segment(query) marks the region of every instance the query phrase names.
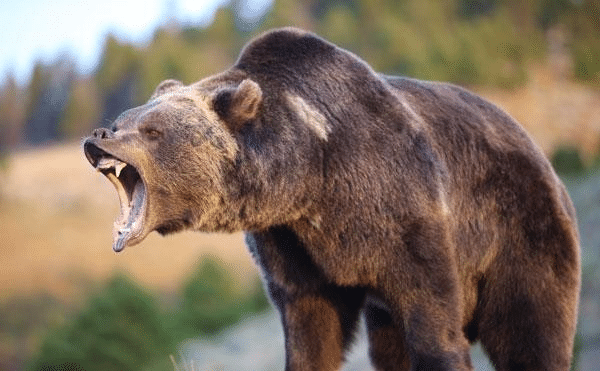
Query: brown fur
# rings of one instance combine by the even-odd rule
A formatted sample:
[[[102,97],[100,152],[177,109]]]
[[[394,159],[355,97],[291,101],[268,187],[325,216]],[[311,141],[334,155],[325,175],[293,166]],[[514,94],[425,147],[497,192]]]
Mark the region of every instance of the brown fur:
[[[309,33],[294,29],[280,29],[265,34],[248,43],[231,69],[187,87],[170,81],[160,86],[148,104],[124,113],[112,131],[102,130],[84,143],[92,165],[107,153],[135,167],[146,185],[147,208],[144,231],[129,244],[138,243],[149,231],[172,232],[187,228],[203,231],[246,231],[247,244],[263,271],[270,294],[281,315],[286,337],[287,370],[337,370],[352,340],[359,314],[366,316],[372,362],[378,370],[470,370],[469,344],[479,339],[498,370],[567,370],[570,364],[576,321],[580,274],[578,237],[574,210],[565,189],[542,154],[519,125],[495,106],[456,86],[377,74],[357,57]],[[153,124],[160,135],[150,136]]]

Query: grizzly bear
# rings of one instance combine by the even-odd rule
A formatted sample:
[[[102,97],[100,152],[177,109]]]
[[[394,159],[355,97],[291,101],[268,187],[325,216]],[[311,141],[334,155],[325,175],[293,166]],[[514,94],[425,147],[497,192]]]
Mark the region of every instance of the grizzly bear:
[[[338,370],[353,339],[358,319],[365,315],[371,362],[377,370],[472,370],[468,346],[479,340],[497,370],[569,370],[577,317],[580,271],[578,235],[574,207],[548,161],[517,122],[492,104],[458,86],[379,74],[357,56],[307,32],[291,28],[272,30],[248,42],[232,68],[188,86],[172,79],[161,83],[147,103],[122,114],[110,129],[98,128],[83,144],[88,161],[116,186],[122,210],[114,226],[114,251],[139,243],[153,230],[163,234],[186,230],[209,232],[245,231],[247,246],[261,267],[270,297],[280,313],[285,336],[286,370]]]

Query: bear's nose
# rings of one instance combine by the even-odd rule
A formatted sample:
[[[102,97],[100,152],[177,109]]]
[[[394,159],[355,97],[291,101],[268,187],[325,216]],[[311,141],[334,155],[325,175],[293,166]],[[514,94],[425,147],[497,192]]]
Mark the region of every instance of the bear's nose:
[[[96,128],[98,129],[94,129],[92,133],[92,136],[97,139],[105,139],[112,138],[113,136],[113,132],[105,128]]]

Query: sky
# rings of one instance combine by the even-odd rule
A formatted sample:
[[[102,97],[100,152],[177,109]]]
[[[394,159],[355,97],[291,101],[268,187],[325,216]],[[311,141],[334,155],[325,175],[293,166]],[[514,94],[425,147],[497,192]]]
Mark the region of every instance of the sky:
[[[55,61],[59,55],[67,53],[77,61],[80,73],[88,73],[94,69],[99,59],[104,40],[107,34],[111,33],[124,40],[137,43],[143,43],[149,40],[156,27],[174,17],[183,22],[206,26],[211,21],[215,11],[219,6],[229,2],[226,0],[0,0],[0,85],[9,71],[15,76],[20,84],[27,84],[34,63],[39,60],[48,63]],[[250,0],[248,5],[252,11],[260,12],[271,2],[269,0]]]

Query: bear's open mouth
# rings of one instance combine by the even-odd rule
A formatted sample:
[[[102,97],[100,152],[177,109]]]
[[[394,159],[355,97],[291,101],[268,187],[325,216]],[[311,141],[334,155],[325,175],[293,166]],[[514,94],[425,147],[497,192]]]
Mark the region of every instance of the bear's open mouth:
[[[113,250],[118,252],[124,249],[130,242],[134,243],[138,241],[131,241],[140,237],[143,232],[146,207],[146,187],[140,174],[134,166],[123,161],[103,150],[94,144],[89,142],[84,144],[84,149],[86,156],[92,165],[100,172],[107,177],[117,190],[120,204],[120,214],[114,223],[113,232]]]

